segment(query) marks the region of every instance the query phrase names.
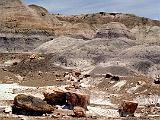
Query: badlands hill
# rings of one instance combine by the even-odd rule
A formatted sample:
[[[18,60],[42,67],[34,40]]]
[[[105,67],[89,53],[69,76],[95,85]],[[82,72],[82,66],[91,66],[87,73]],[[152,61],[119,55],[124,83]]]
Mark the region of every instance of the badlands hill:
[[[34,48],[38,45],[39,45],[45,41],[46,41],[50,38],[46,38],[51,35],[51,36],[54,35],[53,28],[53,23],[56,23],[57,20],[55,18],[51,17],[50,17],[48,12],[41,9],[37,6],[28,6],[23,3],[19,0],[1,0],[0,3],[0,15],[1,13],[0,22],[0,43],[1,47],[0,48],[1,52],[15,52],[28,51]],[[34,8],[39,8],[38,10]]]
[[[1,1],[0,2],[0,11],[1,15],[0,22],[1,26],[0,30],[3,34],[4,32],[9,33],[39,33],[51,32],[53,31],[52,26],[52,24],[48,22],[49,21],[43,19],[42,16],[44,16],[48,13],[47,12],[43,14],[39,15],[35,9],[31,9],[32,7],[31,5],[30,7],[26,5],[19,0],[3,0]]]

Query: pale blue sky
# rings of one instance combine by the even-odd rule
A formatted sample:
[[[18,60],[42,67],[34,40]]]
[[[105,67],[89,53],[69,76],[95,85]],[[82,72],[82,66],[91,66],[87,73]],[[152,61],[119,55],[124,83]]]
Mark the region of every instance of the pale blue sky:
[[[102,11],[107,12],[118,12],[127,13],[131,13],[135,14],[139,16],[142,16],[154,19],[159,19],[160,21],[160,0],[23,0],[28,4],[35,4],[40,5],[46,8],[52,13],[58,13],[66,15],[73,15],[89,13],[93,13]]]

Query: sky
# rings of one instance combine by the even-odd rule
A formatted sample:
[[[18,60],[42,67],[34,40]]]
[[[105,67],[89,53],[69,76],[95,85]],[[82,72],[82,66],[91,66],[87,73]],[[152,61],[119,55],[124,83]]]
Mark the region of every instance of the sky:
[[[24,0],[25,3],[30,4],[36,4],[45,7],[51,13],[57,13],[67,15],[76,15],[89,13],[104,12],[114,12],[129,13],[144,17],[160,20],[160,0]]]

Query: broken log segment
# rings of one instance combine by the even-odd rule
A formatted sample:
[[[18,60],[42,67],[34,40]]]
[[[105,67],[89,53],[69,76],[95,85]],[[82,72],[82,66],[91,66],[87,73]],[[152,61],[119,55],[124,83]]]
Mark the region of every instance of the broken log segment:
[[[50,112],[54,111],[54,107],[48,104],[46,104],[48,103],[39,98],[29,95],[20,94],[18,95],[14,98],[14,108],[19,108],[23,110],[25,110],[29,112],[35,112],[48,113],[52,113]]]
[[[122,101],[119,111],[119,113],[121,117],[132,116],[133,117],[138,105],[138,103],[132,101],[128,101],[124,100],[125,101]]]
[[[65,105],[69,106],[67,107],[68,109],[72,109],[76,106],[83,107],[81,108],[87,109],[87,104],[88,106],[90,102],[90,98],[89,95],[84,94],[75,92],[68,90],[56,88],[52,88],[47,90],[43,93],[45,98],[45,99],[49,104],[51,100],[53,103],[54,104]],[[56,101],[55,103],[53,102]]]

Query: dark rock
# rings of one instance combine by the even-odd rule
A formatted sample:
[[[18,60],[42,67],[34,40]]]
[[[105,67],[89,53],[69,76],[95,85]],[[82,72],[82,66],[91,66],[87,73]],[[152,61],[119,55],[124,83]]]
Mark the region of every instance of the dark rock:
[[[77,69],[75,70],[73,70],[73,76],[78,77],[81,75],[81,71]]]
[[[3,71],[7,71],[7,69],[6,68],[2,68]]]
[[[81,79],[80,77],[77,81],[77,82],[81,82],[82,79],[83,81],[83,76]]]
[[[56,74],[57,79],[58,77],[62,77],[60,76],[62,75]]]
[[[65,76],[69,75],[69,72],[65,72],[63,76],[63,77],[67,77]]]
[[[36,54],[32,54],[30,57],[30,60],[34,60],[38,57],[37,56]]]
[[[160,84],[160,76],[159,75],[155,78],[154,83],[156,84]]]
[[[82,77],[86,78],[91,77],[91,75],[86,74]]]
[[[119,81],[120,79],[118,76],[114,76],[110,79],[114,81]]]
[[[111,15],[116,16],[118,14],[116,13],[108,13]]]
[[[160,84],[160,80],[154,80],[155,85],[156,84]]]
[[[104,12],[99,12],[100,15],[106,15],[106,13]]]
[[[105,78],[111,78],[112,76],[113,75],[107,74],[106,74]]]
[[[21,112],[22,109],[23,110],[25,114],[27,112],[33,114],[38,113],[42,114],[40,113],[52,113],[50,112],[54,111],[54,107],[46,103],[46,102],[39,98],[28,95],[21,94],[17,95],[14,99],[14,105],[13,109],[15,114],[18,108],[18,110],[20,110],[19,112]]]
[[[14,62],[13,65],[17,65],[18,63],[19,62]]]

